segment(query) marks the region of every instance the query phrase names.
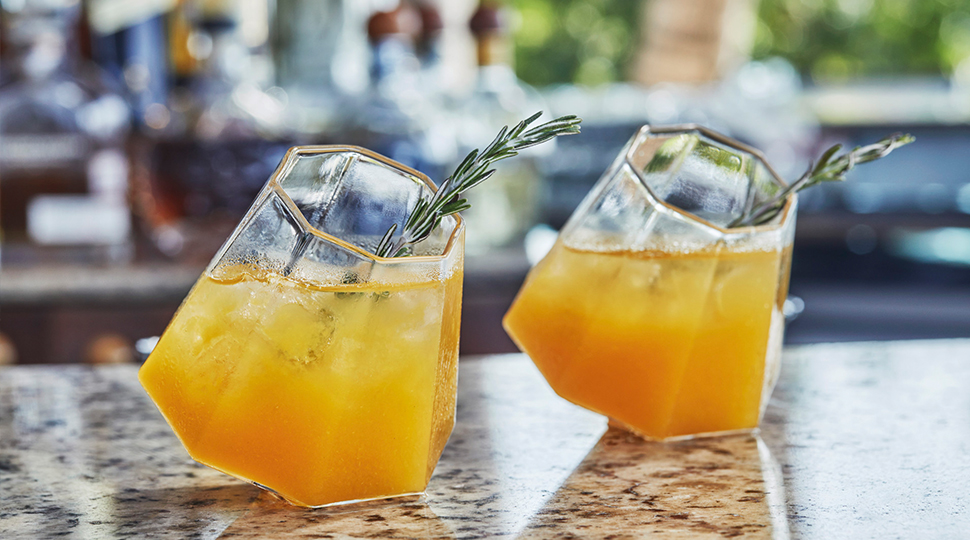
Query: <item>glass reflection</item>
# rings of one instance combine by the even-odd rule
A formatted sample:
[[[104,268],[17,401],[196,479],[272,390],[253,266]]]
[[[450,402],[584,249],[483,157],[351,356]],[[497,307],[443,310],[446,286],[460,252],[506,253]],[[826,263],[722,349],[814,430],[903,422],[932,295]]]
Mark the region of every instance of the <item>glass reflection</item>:
[[[779,539],[789,538],[785,506],[784,486],[778,465],[759,436],[750,434],[698,439],[673,443],[661,443],[646,441],[612,425],[593,449],[534,517],[520,536],[527,537],[554,535],[558,537],[612,535],[648,535],[652,533],[674,533],[694,536],[729,537],[751,534]]]
[[[318,538],[357,537],[357,532],[366,531],[366,537],[379,538],[391,537],[400,538],[456,538],[456,533],[417,496],[384,501],[372,501],[320,509],[309,509],[295,507],[268,494],[261,494],[250,510],[221,533],[220,537],[243,538],[281,538],[285,537]]]

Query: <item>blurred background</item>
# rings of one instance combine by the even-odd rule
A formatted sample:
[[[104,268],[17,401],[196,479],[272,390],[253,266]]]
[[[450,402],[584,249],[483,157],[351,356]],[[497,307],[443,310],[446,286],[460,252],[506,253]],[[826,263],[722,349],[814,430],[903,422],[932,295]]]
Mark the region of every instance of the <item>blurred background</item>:
[[[127,362],[144,357],[201,271],[246,210],[289,146],[297,144],[357,143],[442,180],[468,151],[488,143],[498,128],[540,111],[584,117],[583,132],[504,164],[501,175],[471,193],[461,351],[466,354],[515,351],[499,323],[531,264],[540,258],[566,219],[634,131],[643,124],[700,123],[761,149],[781,175],[793,180],[830,144],[862,145],[899,130],[916,134],[918,143],[850,174],[850,182],[816,188],[801,196],[793,266],[788,343],[970,336],[970,0],[407,0],[0,0],[0,363]]]

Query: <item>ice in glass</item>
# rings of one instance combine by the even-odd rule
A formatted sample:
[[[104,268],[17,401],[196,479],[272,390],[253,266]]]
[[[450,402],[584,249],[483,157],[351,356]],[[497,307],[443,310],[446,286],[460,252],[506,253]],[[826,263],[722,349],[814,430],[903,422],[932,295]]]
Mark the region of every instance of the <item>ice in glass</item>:
[[[756,151],[702,128],[688,126],[660,129],[645,127],[637,133],[566,224],[554,248],[531,272],[503,322],[511,337],[532,359],[554,389],[566,399],[607,416],[623,426],[647,438],[668,439],[756,428],[778,374],[784,321],[782,307],[787,293],[796,200],[792,195],[775,219],[758,227],[730,228],[731,222],[749,208],[779,192],[785,186]]]
[[[416,256],[388,260],[371,254],[390,224],[403,222],[421,194],[435,189],[427,177],[365,150],[352,147],[300,147],[290,151],[253,206],[189,294],[141,370],[139,379],[195,460],[271,490],[295,504],[313,506],[423,492],[454,424],[463,254],[463,229],[460,217],[446,217],[432,237],[415,246]]]

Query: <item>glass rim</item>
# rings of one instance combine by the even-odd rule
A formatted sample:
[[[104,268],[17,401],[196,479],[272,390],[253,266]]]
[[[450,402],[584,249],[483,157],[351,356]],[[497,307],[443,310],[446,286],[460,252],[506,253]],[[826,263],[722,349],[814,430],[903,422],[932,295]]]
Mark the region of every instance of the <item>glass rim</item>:
[[[635,173],[641,184],[658,204],[678,214],[719,232],[724,235],[734,235],[771,232],[783,228],[793,214],[797,193],[792,193],[787,196],[783,207],[774,223],[731,228],[722,227],[696,215],[668,203],[654,193],[643,174],[633,163],[632,156],[637,145],[631,144],[623,155],[624,162]],[[774,180],[784,187],[789,185],[773,168],[760,150],[696,123],[686,123],[660,126],[642,125],[630,140],[634,142],[647,134],[679,134],[696,132],[716,142],[752,155],[760,160]]]
[[[280,182],[291,170],[299,157],[341,153],[356,153],[411,176],[425,184],[435,194],[438,188],[427,175],[366,148],[353,145],[298,145],[289,148],[266,184],[279,194],[293,216],[305,230],[315,236],[377,263],[386,264],[397,264],[443,262],[451,255],[464,228],[464,219],[457,213],[451,215],[456,222],[441,254],[401,257],[382,257],[368,251],[312,226],[297,206]]]

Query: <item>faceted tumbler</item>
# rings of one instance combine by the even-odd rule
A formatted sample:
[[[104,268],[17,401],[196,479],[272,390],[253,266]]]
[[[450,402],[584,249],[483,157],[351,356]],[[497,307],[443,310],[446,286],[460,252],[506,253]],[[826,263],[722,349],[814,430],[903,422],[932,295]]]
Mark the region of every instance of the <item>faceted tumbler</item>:
[[[737,228],[728,226],[747,209],[776,195],[785,185],[757,151],[701,127],[689,125],[664,128],[644,127],[635,135],[567,222],[551,252],[532,270],[504,320],[505,328],[520,348],[530,356],[555,391],[564,398],[610,417],[614,422],[642,436],[660,440],[756,429],[777,378],[784,326],[782,307],[787,294],[796,205],[795,195],[788,197],[780,214],[762,226]]]
[[[436,190],[428,177],[363,149],[325,146],[291,148],[246,215],[187,296],[139,374],[141,382],[194,460],[272,491],[295,505],[314,506],[416,493],[425,488],[454,424],[464,235],[461,217],[447,217],[430,238],[416,245],[413,257],[383,258],[372,254],[385,232],[395,222],[400,228],[420,196]]]

